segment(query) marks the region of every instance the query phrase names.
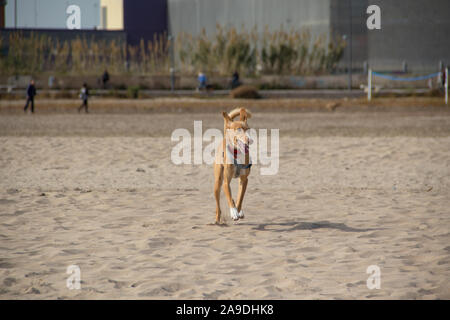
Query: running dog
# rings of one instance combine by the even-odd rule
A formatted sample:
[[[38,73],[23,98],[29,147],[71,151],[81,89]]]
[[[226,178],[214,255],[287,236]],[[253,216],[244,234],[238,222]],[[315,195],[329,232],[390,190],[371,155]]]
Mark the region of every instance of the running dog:
[[[248,181],[248,177],[250,173],[251,163],[249,152],[249,146],[252,142],[247,132],[249,128],[246,120],[251,117],[251,113],[245,108],[238,108],[233,110],[229,113],[223,112],[224,124],[224,134],[223,143],[219,144],[215,154],[214,171],[215,183],[214,188],[214,192],[216,203],[216,218],[215,223],[220,224],[221,213],[220,204],[220,195],[222,183],[229,206],[231,218],[236,221],[245,217],[242,208],[242,204]],[[233,177],[240,179],[237,200],[237,207],[232,197],[230,187],[230,183]],[[233,119],[239,115],[239,121]]]

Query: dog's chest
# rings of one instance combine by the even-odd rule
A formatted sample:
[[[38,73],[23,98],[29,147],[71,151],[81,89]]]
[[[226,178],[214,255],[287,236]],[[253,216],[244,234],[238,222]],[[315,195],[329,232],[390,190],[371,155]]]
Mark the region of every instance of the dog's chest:
[[[243,175],[248,175],[250,168],[252,165],[251,159],[248,151],[247,149],[245,153],[240,151],[232,146],[228,145],[226,149],[227,151],[227,160],[231,163],[233,163],[235,172],[234,177],[236,178]]]

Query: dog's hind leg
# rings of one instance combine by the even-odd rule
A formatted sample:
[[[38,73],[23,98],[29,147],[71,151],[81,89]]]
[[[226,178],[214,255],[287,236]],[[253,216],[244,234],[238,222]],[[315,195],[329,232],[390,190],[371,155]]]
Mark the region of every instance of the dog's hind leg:
[[[237,207],[239,218],[244,218],[244,214],[242,210],[242,206],[243,200],[245,194],[248,181],[248,180],[247,176],[240,176],[239,188],[238,192]]]
[[[220,196],[221,188],[223,181],[223,165],[219,164],[215,164],[214,167],[215,184],[214,185],[214,194],[216,201],[216,221],[215,219],[216,225],[220,223],[221,214],[220,203]]]

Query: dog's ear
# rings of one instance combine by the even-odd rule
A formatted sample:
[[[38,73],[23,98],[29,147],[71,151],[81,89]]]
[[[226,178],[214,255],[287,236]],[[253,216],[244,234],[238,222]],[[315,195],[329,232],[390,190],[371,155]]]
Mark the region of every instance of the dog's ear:
[[[225,122],[229,123],[227,122],[232,122],[232,120],[229,116],[227,112],[224,111],[223,114],[222,112]]]
[[[246,108],[241,108],[240,111],[240,121],[245,121],[243,122],[247,121],[247,113],[245,109]]]

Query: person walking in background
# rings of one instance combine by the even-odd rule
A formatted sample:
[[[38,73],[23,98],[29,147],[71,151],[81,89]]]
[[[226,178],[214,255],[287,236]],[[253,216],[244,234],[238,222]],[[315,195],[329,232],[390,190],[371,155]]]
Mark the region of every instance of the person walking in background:
[[[198,77],[198,84],[197,91],[202,90],[208,89],[207,88],[207,79],[205,74],[201,72],[199,72]]]
[[[88,113],[88,101],[89,91],[86,83],[84,83],[80,91],[80,98],[82,99],[82,103],[78,109],[78,112],[80,112],[83,107],[85,108],[85,112]]]
[[[24,112],[26,112],[29,104],[31,101],[31,112],[34,113],[34,98],[36,94],[36,91],[35,84],[34,80],[31,80],[30,83],[27,88],[27,99],[26,104],[24,108]]]
[[[103,89],[105,89],[107,84],[109,80],[110,79],[109,74],[106,69],[102,77],[103,87]]]
[[[231,83],[231,89],[233,89],[239,87],[241,84],[239,80],[239,75],[237,71],[235,71],[232,76]]]

